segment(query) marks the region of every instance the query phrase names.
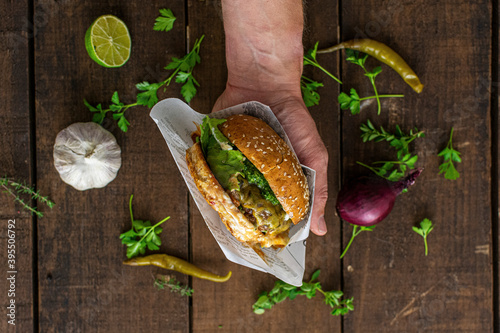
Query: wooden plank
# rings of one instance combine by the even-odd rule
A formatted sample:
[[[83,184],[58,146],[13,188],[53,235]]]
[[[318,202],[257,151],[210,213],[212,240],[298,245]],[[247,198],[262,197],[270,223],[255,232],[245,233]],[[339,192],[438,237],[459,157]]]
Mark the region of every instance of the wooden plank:
[[[371,38],[386,43],[406,59],[423,81],[425,88],[421,94],[415,94],[388,66],[383,66],[383,73],[377,77],[379,93],[405,93],[405,99],[384,99],[382,115],[377,116],[375,103],[365,105],[359,116],[345,116],[343,124],[344,179],[367,171],[355,165],[356,161],[367,163],[394,157],[386,143],[361,143],[359,125],[368,119],[392,131],[398,123],[405,132],[415,127],[426,132],[426,138],[417,140],[411,149],[419,154],[418,166],[426,169],[409,193],[399,197],[391,215],[372,232],[359,235],[344,261],[345,291],[354,295],[356,312],[344,319],[345,332],[414,332],[426,330],[444,332],[489,332],[493,330],[492,298],[492,273],[490,244],[491,226],[490,193],[490,149],[491,137],[488,94],[480,91],[490,76],[491,22],[491,9],[489,0],[474,3],[443,1],[432,3],[421,1],[354,1],[342,2],[342,39]],[[462,152],[463,161],[457,168],[461,175],[457,181],[444,180],[443,175],[438,175],[438,167],[442,160],[436,154],[446,146],[451,127],[455,129],[453,141],[455,148]],[[344,64],[344,91],[354,86],[361,96],[373,95],[370,84],[356,65]],[[425,258],[422,238],[410,229],[424,218],[430,218],[436,226],[429,238],[430,254]],[[344,243],[348,241],[352,230],[345,226]],[[377,65],[377,61],[371,61],[366,64],[370,69]]]
[[[498,2],[492,1],[492,25],[493,23],[492,32],[493,35],[492,56],[491,62],[492,66],[492,83],[490,89],[492,104],[492,128],[493,150],[493,157],[492,164],[493,168],[492,191],[492,199],[497,201],[492,203],[493,247],[492,249],[494,266],[493,270],[494,276],[494,290],[493,301],[494,325],[495,331],[500,331],[500,235],[499,221],[500,213],[500,196],[499,191],[500,181],[500,138],[499,134],[500,128],[499,118],[500,112],[500,57],[499,53],[500,43],[500,18]],[[496,164],[495,161],[495,152],[496,154]],[[496,171],[496,178],[494,176]]]
[[[41,188],[49,189],[58,205],[39,225],[39,266],[40,330],[60,332],[112,332],[138,330],[149,332],[188,332],[189,299],[153,288],[153,274],[167,272],[158,268],[124,266],[125,250],[118,237],[121,233],[130,229],[128,202],[130,195],[134,194],[134,217],[156,221],[171,216],[161,235],[162,242],[161,251],[188,259],[187,191],[175,164],[160,133],[149,116],[149,109],[142,107],[131,108],[127,113],[131,125],[127,133],[122,133],[111,121],[104,124],[116,137],[122,151],[122,165],[116,179],[105,188],[79,192],[62,182],[53,166],[52,149],[57,132],[73,123],[91,121],[91,114],[83,104],[84,97],[92,104],[102,103],[107,106],[114,90],[119,92],[121,100],[133,104],[137,91],[134,84],[142,81],[157,82],[170,74],[162,69],[172,56],[182,57],[185,53],[185,23],[184,3],[180,1],[170,3],[169,7],[177,18],[172,32],[155,32],[152,28],[159,9],[165,7],[164,3],[123,2],[119,1],[75,3],[71,2],[35,1],[35,15],[43,11],[47,16],[46,23],[38,28],[35,45],[37,146],[38,182]],[[119,69],[107,69],[98,65],[88,57],[84,44],[85,32],[97,16],[112,13],[125,21],[132,35],[132,54],[129,62]],[[174,86],[160,97],[178,96],[179,88]],[[189,279],[179,274],[178,279],[185,285]]]
[[[272,289],[276,277],[231,263],[227,260],[206,226],[196,206],[191,200],[191,229],[192,259],[194,263],[203,267],[210,267],[222,275],[231,269],[233,276],[227,283],[219,284],[193,279],[194,289],[192,323],[193,332],[217,332],[298,331],[305,330],[317,332],[324,331],[333,332],[340,331],[340,320],[330,315],[319,295],[315,300],[299,299],[281,303],[263,315],[255,315],[252,311],[252,306],[261,291]],[[201,85],[198,95],[191,101],[191,106],[196,110],[208,112],[224,89],[227,75],[224,59],[223,38],[224,34],[218,1],[189,1],[188,6],[188,18],[192,42],[202,34],[207,36],[202,47],[202,63],[196,71],[196,76]],[[305,278],[309,278],[314,270],[322,268],[320,279],[326,289],[340,289],[339,234],[338,224],[333,214],[334,196],[330,196],[326,218],[330,233],[323,237],[311,235],[308,241]],[[312,79],[324,80],[325,86],[321,91],[322,97],[320,106],[312,108],[311,112],[318,125],[319,131],[329,150],[331,159],[329,173],[329,184],[331,193],[335,193],[338,187],[338,166],[336,153],[338,149],[338,113],[331,110],[331,105],[335,105],[338,87],[318,71],[310,71]],[[316,40],[321,40],[323,44],[336,41],[337,21],[337,6],[331,5],[310,3],[306,9],[307,25],[306,47],[311,47]],[[337,66],[337,55],[327,55],[322,58],[328,65],[329,70],[336,74]],[[322,323],[313,329],[313,323]]]
[[[30,50],[28,24],[28,1],[15,2],[0,2],[0,10],[3,14],[0,23],[0,60],[2,75],[0,82],[0,103],[2,107],[0,114],[0,177],[5,176],[31,184],[31,153],[29,87],[29,54]],[[1,312],[0,331],[5,332],[23,331],[27,332],[33,330],[33,258],[32,254],[33,242],[32,226],[33,218],[25,211],[7,194],[1,193],[0,198],[0,241],[1,247],[0,258],[2,277],[0,284],[1,306]],[[9,224],[15,225],[14,234],[15,238],[9,238]],[[8,258],[10,251],[15,258]],[[17,271],[17,273],[8,273],[8,271]],[[16,261],[8,263],[8,259]],[[22,197],[29,202],[27,197]]]

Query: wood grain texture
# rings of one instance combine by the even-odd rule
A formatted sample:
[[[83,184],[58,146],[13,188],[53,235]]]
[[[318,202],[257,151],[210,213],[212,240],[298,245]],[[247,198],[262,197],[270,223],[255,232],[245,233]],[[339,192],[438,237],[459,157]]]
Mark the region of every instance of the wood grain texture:
[[[122,150],[122,165],[116,179],[105,188],[79,192],[62,182],[53,166],[52,147],[57,133],[74,122],[91,120],[91,115],[82,102],[84,98],[94,105],[101,103],[107,106],[114,91],[118,91],[123,102],[134,103],[136,94],[135,84],[142,81],[156,82],[167,77],[169,73],[162,70],[172,56],[181,57],[185,54],[184,2],[180,1],[170,3],[169,7],[178,18],[171,32],[156,32],[152,28],[160,8],[166,5],[159,2],[149,3],[112,1],[104,3],[35,1],[35,15],[45,13],[45,23],[38,26],[35,43],[37,147],[38,185],[51,193],[58,204],[38,226],[40,317],[40,330],[51,332],[126,332],[132,329],[148,332],[187,332],[189,323],[189,300],[178,295],[156,290],[153,286],[153,274],[169,272],[154,268],[122,266],[126,251],[118,236],[131,228],[128,206],[129,196],[134,193],[134,218],[155,221],[171,216],[161,235],[162,243],[161,252],[188,259],[187,192],[176,166],[159,131],[149,116],[149,109],[142,107],[131,108],[127,113],[131,126],[126,134],[119,131],[114,122],[105,122],[104,126],[115,135]],[[107,69],[98,65],[88,57],[84,44],[84,33],[97,17],[106,14],[116,15],[126,23],[132,37],[132,54],[129,62],[119,69]],[[179,96],[179,87],[173,86],[160,97]],[[189,279],[179,274],[178,279],[185,285]]]
[[[283,331],[340,332],[340,319],[329,315],[329,308],[325,306],[321,298],[310,300],[304,298],[281,303],[261,316],[252,313],[252,305],[257,299],[260,292],[271,289],[276,280],[273,276],[231,263],[225,257],[207,228],[195,205],[191,202],[191,216],[192,258],[194,263],[202,266],[209,267],[223,275],[230,269],[233,273],[232,279],[222,285],[193,279],[194,289],[192,327],[194,332],[250,332],[263,331],[272,332]],[[220,16],[219,1],[189,1],[188,6],[188,17],[191,40],[202,34],[207,34],[202,51],[202,63],[196,75],[201,85],[199,93],[191,104],[194,109],[203,112],[208,112],[224,89],[227,75],[224,59],[223,25]],[[340,263],[338,259],[339,247],[339,225],[331,208],[334,201],[331,197],[327,214],[329,233],[324,237],[310,236],[308,242],[305,279],[308,279],[314,270],[322,268],[320,279],[327,290],[340,288]],[[310,110],[317,123],[320,133],[329,149],[331,160],[329,185],[334,194],[338,186],[338,114],[335,103],[338,87],[319,72],[311,72],[311,77],[324,81],[325,87],[322,91],[322,105]],[[324,43],[336,41],[337,21],[333,18],[337,17],[337,8],[335,4],[323,5],[310,3],[305,12],[307,25],[305,37],[306,46],[311,47],[317,39]],[[323,57],[326,62],[331,61],[327,68],[336,74],[337,68],[337,55]]]
[[[489,52],[491,48],[491,9],[489,1],[480,1],[476,3],[443,1],[432,3],[421,1],[343,1],[342,39],[371,38],[386,43],[401,55],[419,75],[425,86],[422,94],[416,94],[392,71],[386,66],[377,78],[379,93],[405,93],[405,99],[384,99],[382,115],[377,117],[375,103],[364,104],[360,116],[344,116],[343,129],[343,142],[345,179],[368,171],[354,165],[358,160],[366,163],[395,157],[385,143],[361,143],[359,125],[367,119],[392,131],[397,123],[405,132],[414,127],[426,131],[426,138],[417,140],[412,148],[420,156],[417,165],[425,168],[424,173],[409,192],[399,197],[391,215],[372,232],[359,235],[344,260],[345,292],[354,294],[356,311],[344,319],[344,332],[413,332],[428,331],[451,332],[491,332],[493,328],[491,303],[492,291],[492,274],[490,245],[491,221],[490,198],[490,130],[488,82],[490,73]],[[444,180],[443,175],[438,175],[438,165],[443,162],[436,154],[446,146],[451,127],[455,128],[453,145],[462,152],[463,162],[457,166],[461,176],[457,181]],[[343,74],[345,91],[354,86],[362,96],[372,95],[371,85],[357,66],[345,64]],[[428,239],[430,250],[429,257],[424,257],[423,240],[410,229],[425,217],[429,218],[437,225]],[[350,238],[351,229],[346,226],[344,233],[345,242]],[[367,67],[372,68],[378,63],[370,60]]]
[[[2,107],[0,113],[0,177],[5,176],[31,184],[31,159],[30,146],[31,142],[30,131],[29,78],[29,45],[30,32],[28,26],[28,1],[15,2],[0,2],[0,11],[2,15],[0,22],[0,63],[2,74],[0,82],[0,103]],[[32,229],[33,217],[14,202],[13,198],[1,190],[0,195],[0,268],[2,272],[2,278],[0,284],[0,299],[1,309],[0,332],[30,332],[33,327],[33,285],[32,276],[33,250]],[[12,271],[8,265],[8,230],[9,220],[15,221],[15,243],[9,245],[16,246],[9,251],[15,250],[15,269],[18,274],[8,274],[7,271]],[[8,323],[7,314],[12,312],[7,308],[11,300],[15,301],[14,319],[15,326]],[[6,279],[12,275],[15,277],[15,288],[11,288],[11,283]],[[30,202],[29,197],[21,196],[25,201]]]

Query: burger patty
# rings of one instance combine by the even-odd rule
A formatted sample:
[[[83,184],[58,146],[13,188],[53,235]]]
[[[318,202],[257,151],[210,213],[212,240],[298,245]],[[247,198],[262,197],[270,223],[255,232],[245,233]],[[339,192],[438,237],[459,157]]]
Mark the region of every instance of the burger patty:
[[[263,196],[260,189],[255,184],[250,184],[247,180],[240,176],[237,176],[239,184],[240,182],[239,190],[232,190],[229,193],[233,201],[252,224],[262,233],[270,235],[276,235],[288,230],[291,222],[286,213],[280,204],[274,205]]]

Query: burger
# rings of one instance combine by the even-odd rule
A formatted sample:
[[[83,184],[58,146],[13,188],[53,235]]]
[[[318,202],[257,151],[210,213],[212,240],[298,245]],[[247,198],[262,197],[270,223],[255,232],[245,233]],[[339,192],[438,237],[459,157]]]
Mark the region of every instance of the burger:
[[[205,117],[197,132],[193,133],[194,145],[186,150],[187,165],[197,187],[211,207],[216,210],[225,226],[237,240],[250,246],[281,248],[286,246],[289,240],[289,229],[291,225],[296,224],[306,217],[310,207],[309,201],[310,195],[306,178],[297,158],[282,138],[266,123],[261,119],[241,114],[222,119]]]

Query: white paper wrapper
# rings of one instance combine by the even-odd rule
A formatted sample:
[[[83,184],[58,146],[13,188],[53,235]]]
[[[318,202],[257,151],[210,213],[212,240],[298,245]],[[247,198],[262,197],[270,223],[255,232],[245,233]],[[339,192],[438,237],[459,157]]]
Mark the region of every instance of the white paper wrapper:
[[[305,267],[305,261],[306,239],[309,234],[311,214],[313,204],[315,177],[315,170],[302,166],[308,182],[311,195],[310,210],[308,216],[302,221],[290,229],[290,242],[284,249],[276,250],[269,248],[262,249],[266,257],[265,261],[251,248],[236,240],[227,229],[220,219],[217,213],[205,200],[197,188],[189,172],[185,159],[186,149],[193,145],[191,134],[197,129],[195,124],[201,124],[202,120],[206,115],[195,111],[179,99],[165,99],[154,106],[150,114],[160,130],[191,193],[206,223],[228,260],[258,270],[267,272],[288,283],[297,286],[301,286]],[[231,115],[243,113],[260,118],[270,125],[287,143],[291,147],[289,139],[277,119],[272,112],[270,108],[258,102],[249,102],[208,115],[213,118],[226,118]]]

